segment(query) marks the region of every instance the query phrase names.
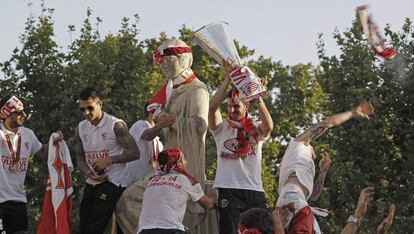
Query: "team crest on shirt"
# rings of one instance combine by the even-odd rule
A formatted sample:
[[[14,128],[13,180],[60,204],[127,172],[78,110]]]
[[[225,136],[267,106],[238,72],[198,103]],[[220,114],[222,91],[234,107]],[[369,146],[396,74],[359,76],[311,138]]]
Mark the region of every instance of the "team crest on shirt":
[[[27,151],[29,150],[30,144],[29,142],[25,142],[24,144]]]
[[[89,136],[85,135],[83,136],[83,140],[85,143],[88,142],[88,137]]]
[[[237,150],[238,142],[237,138],[232,138],[234,139],[229,139],[225,141],[224,140],[224,144],[225,148],[232,152],[236,152]]]
[[[109,133],[102,133],[101,136],[103,141],[106,141],[108,134]]]

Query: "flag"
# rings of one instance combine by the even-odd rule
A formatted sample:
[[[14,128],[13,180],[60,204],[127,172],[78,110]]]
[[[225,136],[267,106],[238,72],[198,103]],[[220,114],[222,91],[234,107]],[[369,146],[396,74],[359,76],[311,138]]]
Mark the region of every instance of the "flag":
[[[378,27],[373,20],[370,12],[367,5],[363,5],[358,7],[357,9],[364,34],[366,35],[368,42],[375,53],[382,58],[390,60],[394,58],[397,54],[396,49],[390,46],[385,46],[385,41],[379,32]]]
[[[49,139],[48,160],[49,177],[46,189],[40,222],[37,229],[37,234],[70,234],[72,230],[71,224],[72,208],[72,196],[73,188],[71,174],[73,170],[73,165],[70,156],[69,150],[66,144],[63,140],[56,142],[54,141],[60,136],[56,133],[53,133]]]

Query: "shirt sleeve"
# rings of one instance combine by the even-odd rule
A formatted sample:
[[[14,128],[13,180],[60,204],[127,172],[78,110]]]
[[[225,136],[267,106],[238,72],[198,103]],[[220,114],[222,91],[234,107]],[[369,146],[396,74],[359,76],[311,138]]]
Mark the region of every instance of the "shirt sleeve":
[[[42,144],[38,139],[35,134],[31,131],[32,148],[31,155],[33,155],[37,153],[42,147]]]
[[[223,127],[223,125],[224,121],[221,123],[220,123],[217,129],[213,130],[209,128],[210,133],[212,134],[215,139],[221,134]]]
[[[141,138],[142,135],[145,130],[149,128],[145,121],[138,121],[131,127],[129,131],[130,133],[133,137],[136,143],[138,143]]]
[[[191,185],[191,183],[187,188],[187,192],[188,192],[191,199],[191,200],[195,202],[201,199],[204,195],[204,193],[200,184],[201,183],[196,183],[195,185]]]

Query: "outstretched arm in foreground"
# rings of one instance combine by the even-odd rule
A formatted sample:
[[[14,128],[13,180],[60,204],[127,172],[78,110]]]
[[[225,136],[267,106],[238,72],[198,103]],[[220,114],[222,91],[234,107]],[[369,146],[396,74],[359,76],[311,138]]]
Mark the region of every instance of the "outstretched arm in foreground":
[[[304,142],[306,145],[320,136],[324,133],[330,128],[340,125],[345,122],[353,118],[364,118],[368,119],[374,112],[374,108],[369,102],[363,102],[353,109],[349,111],[344,112],[331,116],[312,126],[303,133],[296,137],[294,141],[300,142]]]
[[[353,216],[358,219],[357,223],[353,222],[348,222],[342,231],[341,234],[351,234],[356,233],[356,232],[364,217],[366,213],[368,203],[372,200],[374,192],[374,188],[372,187],[368,187],[360,191],[361,192],[358,201],[357,207]]]

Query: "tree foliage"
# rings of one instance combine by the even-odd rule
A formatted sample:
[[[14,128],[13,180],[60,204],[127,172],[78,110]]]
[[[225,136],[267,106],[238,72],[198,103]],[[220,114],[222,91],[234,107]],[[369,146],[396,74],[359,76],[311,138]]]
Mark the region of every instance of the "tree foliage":
[[[335,32],[334,37],[340,50],[340,55],[326,56],[322,36],[318,44],[319,65],[303,64],[287,66],[278,61],[260,56],[253,60],[254,51],[236,42],[239,53],[249,67],[261,77],[268,76],[270,94],[265,100],[275,124],[275,129],[263,150],[263,179],[269,206],[273,207],[277,197],[277,168],[288,141],[315,122],[329,115],[349,109],[363,100],[373,102],[377,114],[370,120],[352,120],[340,127],[333,129],[316,143],[317,148],[331,152],[333,162],[321,199],[313,205],[330,208],[331,215],[319,222],[325,233],[338,233],[349,214],[353,213],[360,190],[369,185],[375,186],[377,198],[372,203],[362,228],[363,233],[372,233],[385,213],[388,201],[397,204],[396,218],[392,229],[394,233],[413,232],[414,214],[413,160],[414,125],[414,32],[411,20],[407,18],[401,32],[394,32],[387,26],[384,31],[398,49],[399,57],[392,62],[379,60],[370,50],[363,36],[357,20],[343,33]],[[130,126],[137,120],[143,118],[142,111],[144,104],[166,80],[152,65],[152,51],[163,41],[170,37],[162,32],[158,38],[140,38],[138,15],[121,20],[120,31],[103,36],[98,31],[102,18],[92,19],[92,11],[88,8],[83,25],[80,29],[81,34],[64,50],[54,40],[53,10],[43,7],[41,16],[28,18],[18,46],[9,59],[0,64],[4,77],[0,82],[0,93],[17,93],[23,100],[29,115],[26,125],[33,130],[42,142],[47,142],[50,132],[62,130],[71,150],[74,130],[81,118],[77,102],[79,91],[87,85],[96,86],[104,95],[104,110],[121,118]],[[192,30],[183,25],[178,36],[192,46],[194,58],[193,70],[213,94],[225,77],[219,65],[197,46],[191,45]],[[35,229],[39,216],[47,175],[44,162],[34,160],[31,164],[25,188],[28,196],[31,230]],[[214,179],[216,163],[216,148],[211,135],[207,134],[206,150],[207,178]],[[78,227],[78,209],[84,178],[76,169],[74,175],[74,228]],[[76,30],[74,26],[69,26],[70,33]]]

